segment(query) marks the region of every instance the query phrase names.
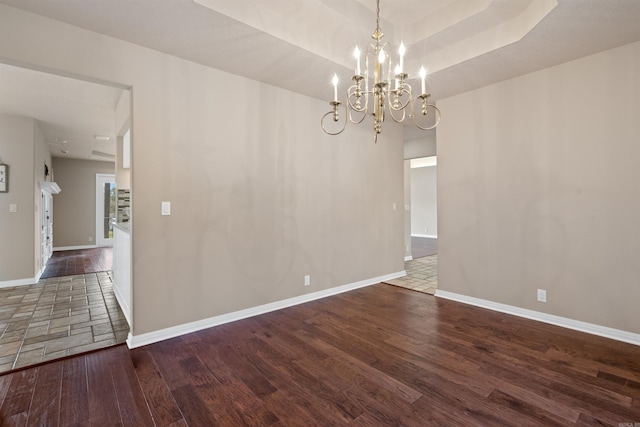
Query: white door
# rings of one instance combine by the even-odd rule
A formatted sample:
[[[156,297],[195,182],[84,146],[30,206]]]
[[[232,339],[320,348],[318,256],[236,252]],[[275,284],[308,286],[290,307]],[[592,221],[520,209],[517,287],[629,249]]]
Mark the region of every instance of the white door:
[[[40,216],[40,227],[41,233],[40,237],[41,245],[41,258],[40,269],[43,271],[49,258],[51,257],[53,251],[52,239],[53,241],[53,222],[52,195],[45,191],[41,191]]]
[[[113,224],[116,219],[116,190],[115,175],[111,174],[96,174],[96,245],[100,247],[109,246],[113,246]]]

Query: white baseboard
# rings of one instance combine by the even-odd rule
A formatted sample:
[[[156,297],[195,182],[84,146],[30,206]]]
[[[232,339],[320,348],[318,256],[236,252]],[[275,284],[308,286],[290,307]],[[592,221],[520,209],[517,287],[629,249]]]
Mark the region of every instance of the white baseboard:
[[[418,237],[429,238],[433,238],[437,239],[437,235],[418,234],[411,234],[411,237]]]
[[[414,260],[413,259],[413,258],[410,254],[409,256],[405,256],[404,259],[405,262],[410,261]]]
[[[407,271],[403,271],[373,278],[349,284],[307,294],[255,307],[237,311],[196,321],[160,330],[137,335],[128,334],[127,342],[127,346],[131,349],[205,329],[266,313],[338,294],[379,283],[385,281],[405,276]]]
[[[54,252],[59,251],[76,250],[91,249],[99,247],[96,245],[82,245],[80,246],[72,246],[58,247],[54,247],[53,250]]]
[[[441,290],[436,290],[435,296],[471,305],[542,322],[578,331],[640,346],[640,334],[633,333],[616,329],[571,319],[567,318],[508,305],[491,301],[463,295]]]
[[[0,281],[0,288],[4,288],[20,286],[27,285],[32,285],[37,283],[41,274],[38,274],[38,276],[33,278],[18,279],[14,280],[4,281]]]
[[[122,312],[128,324],[131,325],[131,321],[130,314],[131,313],[130,308],[128,304],[126,304],[126,300],[122,294],[120,289],[119,287],[114,285],[113,287],[113,291],[117,301],[120,306]]]

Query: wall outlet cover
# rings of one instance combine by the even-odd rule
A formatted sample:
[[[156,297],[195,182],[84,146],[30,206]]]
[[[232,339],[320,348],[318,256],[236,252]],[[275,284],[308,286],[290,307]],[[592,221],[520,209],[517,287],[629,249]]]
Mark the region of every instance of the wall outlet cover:
[[[547,302],[546,290],[538,289],[537,292],[537,301],[542,302]]]

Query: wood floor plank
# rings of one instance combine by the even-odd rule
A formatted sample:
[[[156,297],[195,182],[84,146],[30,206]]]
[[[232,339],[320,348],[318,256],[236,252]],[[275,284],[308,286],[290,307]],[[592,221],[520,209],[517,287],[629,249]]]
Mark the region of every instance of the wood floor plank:
[[[92,353],[86,356],[88,393],[87,397],[90,415],[90,421],[92,425],[106,425],[120,423],[121,419],[113,379],[111,375],[111,366],[119,364],[119,359],[116,355],[113,348],[105,351]]]
[[[0,376],[0,408],[2,408],[4,404],[5,399],[9,391],[12,379],[12,375],[2,375],[4,376]]]
[[[111,350],[122,355],[118,358],[123,361],[117,365],[111,364],[110,368],[115,390],[115,394],[120,412],[121,421],[123,426],[150,426],[154,425],[151,414],[130,357],[124,345],[112,348]]]
[[[130,354],[136,374],[139,379],[142,389],[145,390],[145,394],[154,422],[158,426],[167,426],[178,422],[184,420],[181,412],[167,385],[164,381],[152,356],[145,347],[133,350]]]
[[[10,374],[11,381],[8,387],[6,396],[0,408],[0,413],[4,419],[14,419],[18,422],[26,421],[29,408],[31,403],[37,377],[37,369],[22,371]]]
[[[62,386],[63,370],[63,363],[52,363],[38,367],[38,374],[35,385],[31,404],[29,410],[27,421],[27,425],[50,426],[57,426],[59,422],[60,398],[60,394],[49,391],[58,389]]]
[[[289,390],[291,396],[295,397],[297,404],[302,405],[313,414],[313,418],[324,419],[327,423],[338,425],[348,423],[354,418],[353,413],[358,410],[350,403],[345,407],[342,397],[335,394],[322,383],[316,383],[313,378],[303,371],[293,366],[293,360],[288,358],[257,337],[244,343],[246,350],[246,357],[272,381],[277,387]]]
[[[90,412],[89,414],[88,394],[86,368],[86,358],[70,358],[61,361],[63,373],[62,382],[60,389],[60,425],[65,426],[85,425],[89,424]]]

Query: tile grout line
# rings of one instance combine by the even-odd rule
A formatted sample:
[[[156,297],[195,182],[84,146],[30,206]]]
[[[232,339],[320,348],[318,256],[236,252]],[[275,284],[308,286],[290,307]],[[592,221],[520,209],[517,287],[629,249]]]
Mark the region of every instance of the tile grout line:
[[[25,342],[28,331],[33,318],[33,315],[35,312],[41,297],[44,289],[45,283],[43,283],[38,294],[38,298],[31,313],[29,317],[29,321],[20,341],[20,345],[18,348],[13,361],[11,369],[15,369],[19,357]],[[28,295],[28,289],[27,291],[24,296]],[[36,286],[41,283],[37,281]],[[43,354],[44,352],[44,346],[43,348]]]

